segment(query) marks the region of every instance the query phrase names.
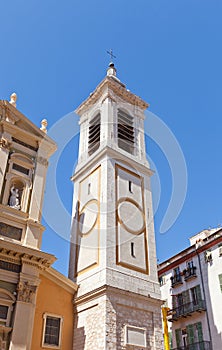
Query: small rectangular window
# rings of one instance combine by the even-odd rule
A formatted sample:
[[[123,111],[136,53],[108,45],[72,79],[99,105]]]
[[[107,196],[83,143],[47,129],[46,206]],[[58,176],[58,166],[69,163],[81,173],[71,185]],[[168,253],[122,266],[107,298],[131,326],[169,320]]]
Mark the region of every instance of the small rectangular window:
[[[12,167],[13,169],[26,175],[29,175],[29,169],[26,168],[15,163],[14,163]]]
[[[17,227],[12,226],[2,222],[0,222],[0,235],[17,240],[21,240],[22,234],[22,229]]]
[[[131,255],[134,259],[136,256],[135,255],[135,251],[134,242],[131,242]]]
[[[159,277],[159,281],[161,287],[162,286],[166,284],[166,277],[167,276],[163,275]]]
[[[44,327],[43,342],[43,346],[51,346],[54,348],[59,348],[61,344],[61,333],[62,321],[62,317],[59,316],[47,315],[45,313],[44,318]]]
[[[219,251],[219,255],[221,258],[222,254],[222,244],[220,244],[218,245]]]
[[[198,285],[190,289],[192,301],[193,303],[193,305],[197,305],[202,306],[202,295],[200,285]]]
[[[222,274],[220,274],[218,275],[219,279],[220,289],[222,293]]]
[[[212,260],[212,254],[211,250],[207,250],[206,252],[205,250],[205,262],[211,262]]]
[[[132,181],[129,181],[129,192],[132,193],[133,193],[132,188]]]
[[[91,192],[91,183],[88,183],[88,196]]]
[[[7,320],[8,310],[8,306],[2,305],[0,305],[0,320]]]

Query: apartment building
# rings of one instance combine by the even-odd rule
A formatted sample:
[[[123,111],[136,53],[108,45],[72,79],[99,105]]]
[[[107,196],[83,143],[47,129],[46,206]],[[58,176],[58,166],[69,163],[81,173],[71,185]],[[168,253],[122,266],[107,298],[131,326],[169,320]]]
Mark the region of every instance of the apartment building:
[[[169,259],[159,264],[158,269],[159,280],[161,287],[161,295],[163,300],[165,300],[165,305],[168,309],[167,315],[170,349],[179,350],[218,350],[222,349],[222,228],[204,230],[190,238],[190,246]]]

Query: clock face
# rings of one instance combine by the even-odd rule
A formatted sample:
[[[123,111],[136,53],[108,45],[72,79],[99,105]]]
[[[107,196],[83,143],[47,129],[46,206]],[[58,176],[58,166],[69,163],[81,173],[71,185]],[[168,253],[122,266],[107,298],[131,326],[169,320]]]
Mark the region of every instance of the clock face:
[[[81,236],[85,236],[89,234],[94,228],[97,222],[98,216],[98,201],[94,199],[92,199],[85,204],[79,213],[79,233]]]
[[[123,198],[118,201],[117,207],[118,205],[118,220],[123,227],[129,232],[135,235],[138,235],[145,231],[145,222],[143,212],[137,202],[130,198]]]

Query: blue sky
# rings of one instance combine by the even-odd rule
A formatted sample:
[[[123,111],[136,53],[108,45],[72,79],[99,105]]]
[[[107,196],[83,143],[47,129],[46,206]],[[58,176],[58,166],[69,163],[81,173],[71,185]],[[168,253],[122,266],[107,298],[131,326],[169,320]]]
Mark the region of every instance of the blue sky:
[[[14,90],[18,95],[17,108],[38,125],[42,118],[46,117],[50,127],[80,104],[104,77],[109,60],[106,50],[112,47],[117,58],[115,62],[119,77],[129,89],[150,103],[150,110],[164,121],[178,140],[186,161],[188,174],[188,186],[186,200],[180,215],[174,225],[165,233],[160,233],[160,226],[169,203],[172,187],[172,178],[166,157],[154,141],[148,140],[147,152],[154,163],[161,183],[161,194],[159,206],[155,216],[155,222],[158,260],[162,261],[188,245],[188,237],[203,229],[216,226],[222,223],[221,202],[222,195],[221,176],[222,171],[221,152],[222,147],[221,128],[222,107],[221,103],[222,89],[222,23],[221,19],[222,5],[221,0],[141,0],[137,1],[115,0],[74,1],[68,0],[57,2],[51,0],[1,2],[0,42],[0,99],[7,99]],[[72,185],[70,179],[76,159],[78,138],[76,137],[67,144],[58,165],[56,176],[58,191],[65,207],[70,211],[72,198]],[[54,254],[59,258],[54,267],[65,273],[67,272],[69,249],[66,241],[47,227],[44,235],[42,249]],[[64,230],[69,230],[64,222]],[[55,216],[59,215],[55,210]]]

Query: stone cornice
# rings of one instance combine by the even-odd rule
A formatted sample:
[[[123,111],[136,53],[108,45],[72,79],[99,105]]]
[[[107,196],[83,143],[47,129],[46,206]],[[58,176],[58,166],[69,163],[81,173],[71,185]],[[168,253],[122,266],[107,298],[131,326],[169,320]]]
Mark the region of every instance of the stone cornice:
[[[41,274],[45,277],[49,279],[58,285],[62,286],[64,289],[73,294],[77,291],[78,287],[78,285],[68,278],[53,268],[51,266],[50,268],[41,272]]]
[[[55,262],[56,258],[55,256],[38,250],[36,249],[25,247],[27,246],[20,245],[0,239],[0,254],[1,258],[7,261],[15,263],[25,263],[30,265],[35,266],[41,269],[44,269],[49,267]]]
[[[80,305],[97,298],[103,295],[111,294],[115,294],[127,298],[136,298],[136,300],[146,301],[149,300],[149,302],[153,302],[151,303],[159,306],[163,304],[163,300],[151,297],[149,294],[147,296],[136,293],[130,291],[122,290],[122,289],[106,285],[103,286],[89,292],[82,296],[75,298],[74,303],[75,307],[76,306]]]
[[[120,161],[129,166],[140,171],[144,174],[150,176],[151,176],[155,173],[148,166],[148,164],[144,164],[141,162],[135,157],[135,161],[132,156],[133,155],[126,156],[128,155],[123,154],[121,150],[115,150],[110,147],[107,146],[103,149],[98,151],[98,153],[95,152],[95,156],[88,160],[82,164],[81,163],[81,167],[77,168],[75,174],[71,177],[71,181],[76,181],[77,179],[82,173],[87,171],[87,169],[94,168],[92,167],[97,166],[99,162],[100,162],[102,157],[106,156],[106,155],[112,158],[117,160],[117,162]]]
[[[88,98],[77,108],[75,112],[79,115],[81,116],[88,109],[100,99],[104,93],[105,91],[106,95],[110,91],[111,91],[118,96],[124,101],[137,106],[144,110],[148,108],[149,104],[141,99],[141,98],[127,90],[124,84],[123,84],[116,79],[108,76],[104,78],[104,79],[96,88],[94,92],[92,92]]]

